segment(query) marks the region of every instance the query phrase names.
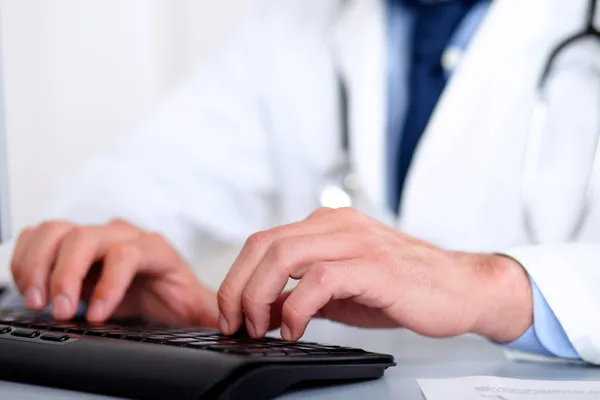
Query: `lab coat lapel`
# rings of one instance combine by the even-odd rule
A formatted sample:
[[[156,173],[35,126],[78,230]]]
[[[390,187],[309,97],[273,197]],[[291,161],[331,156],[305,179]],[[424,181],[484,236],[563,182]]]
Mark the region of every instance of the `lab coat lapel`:
[[[382,0],[351,0],[345,7],[332,32],[333,51],[339,71],[347,84],[349,95],[351,158],[369,203],[377,209],[383,209],[385,205],[385,141],[386,111],[385,34],[385,6]]]
[[[520,207],[521,170],[525,140],[528,134],[537,80],[552,48],[560,41],[583,25],[583,1],[545,0],[499,0],[493,2],[488,15],[440,100],[429,125],[418,147],[404,193],[400,229],[447,247],[479,251],[496,250],[525,243]],[[547,199],[544,204],[551,206],[551,199]]]

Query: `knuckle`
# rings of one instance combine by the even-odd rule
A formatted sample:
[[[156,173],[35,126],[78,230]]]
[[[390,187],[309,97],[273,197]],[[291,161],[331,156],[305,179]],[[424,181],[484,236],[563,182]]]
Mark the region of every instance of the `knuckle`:
[[[285,318],[286,321],[293,321],[304,318],[304,314],[298,307],[295,303],[288,301],[286,301],[282,307],[282,314]]]
[[[71,281],[76,281],[75,277],[70,277],[66,274],[55,273],[51,275],[50,282],[50,288],[52,293],[57,294],[61,293],[65,293],[71,285]]]
[[[131,227],[131,224],[127,221],[125,219],[118,217],[114,217],[116,218],[112,218],[109,222],[108,225],[118,227]]]
[[[111,220],[105,225],[112,230],[110,231],[115,231],[124,232],[131,236],[139,236],[144,232],[126,220],[118,217]]]
[[[250,251],[254,252],[259,250],[263,248],[268,245],[269,241],[270,234],[266,231],[263,231],[252,234],[246,241],[246,246]]]
[[[329,214],[330,212],[334,211],[334,209],[329,207],[320,207],[314,211],[309,215],[308,219],[315,218],[325,215]]]
[[[230,284],[228,279],[225,279],[222,283],[217,293],[218,304],[228,305],[234,301],[235,297],[235,293],[232,286]]]
[[[275,266],[282,269],[286,269],[290,259],[290,255],[293,250],[294,246],[294,241],[290,239],[281,239],[273,242],[271,246],[268,251],[268,260],[272,262]]]
[[[73,224],[65,222],[55,221],[47,221],[42,223],[38,226],[37,230],[43,234],[49,234],[55,232],[59,230],[67,229],[73,226]]]
[[[248,290],[246,290],[242,293],[242,297],[241,300],[242,306],[245,311],[250,311],[255,307],[256,303],[256,298],[255,294]]]
[[[376,234],[377,227],[373,224],[371,219],[364,214],[360,212],[353,208],[338,209],[340,219],[348,222],[347,229],[351,231],[359,232],[363,235],[371,235]]]
[[[162,234],[155,232],[148,232],[143,235],[143,240],[151,246],[154,247],[161,247],[168,243],[164,236]]]
[[[219,305],[222,306],[228,307],[230,304],[233,296],[232,295],[231,291],[229,290],[229,286],[224,283],[225,284],[222,284],[217,293],[217,300]]]
[[[18,240],[21,239],[22,239],[30,235],[34,230],[32,227],[27,227],[23,229],[22,229],[18,236]]]
[[[349,207],[344,207],[346,208],[340,208],[335,211],[338,217],[343,219],[346,220],[353,220],[362,218],[363,215],[360,212],[353,208]]]
[[[114,261],[121,261],[125,260],[131,262],[137,262],[141,257],[140,251],[137,247],[132,244],[126,243],[120,243],[116,244],[109,248],[108,253],[109,257]]]
[[[89,237],[89,229],[85,227],[81,226],[77,226],[77,227],[72,228],[65,238],[66,241],[71,241],[77,243],[79,243],[87,241]]]
[[[310,272],[309,277],[315,285],[320,286],[327,286],[331,279],[331,269],[327,265],[322,263],[319,263],[314,265]]]

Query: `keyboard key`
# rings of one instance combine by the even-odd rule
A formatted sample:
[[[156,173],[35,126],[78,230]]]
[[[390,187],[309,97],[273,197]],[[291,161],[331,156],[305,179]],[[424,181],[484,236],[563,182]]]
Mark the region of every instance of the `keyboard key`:
[[[171,339],[167,341],[168,344],[179,345],[183,345],[195,342],[197,340],[193,338],[177,338],[175,339]]]
[[[207,346],[211,345],[215,345],[222,344],[220,341],[212,340],[200,340],[194,339],[195,341],[195,343],[202,343]]]
[[[260,349],[249,349],[237,348],[239,349],[234,349],[228,350],[228,353],[237,354],[256,357],[259,356],[265,356],[266,354],[265,352]]]
[[[41,337],[42,340],[54,342],[64,342],[69,340],[71,338],[67,335],[49,334],[43,334]]]
[[[181,334],[185,334],[196,337],[207,336],[219,336],[221,335],[219,331],[215,330],[210,330],[206,329],[208,330],[196,331],[188,331],[180,332]]]
[[[0,323],[7,323],[5,324],[13,323],[16,319],[16,317],[8,316],[9,315],[5,316],[1,316],[0,319]]]
[[[307,355],[307,352],[306,352],[302,350],[289,347],[278,347],[278,351],[282,351],[289,355]]]
[[[0,335],[2,334],[6,334],[10,332],[11,332],[12,329],[10,327],[0,326]]]
[[[27,338],[34,339],[32,338],[37,338],[40,334],[41,333],[37,331],[23,330],[15,330],[11,332],[11,335],[18,337]]]
[[[153,339],[166,340],[173,339],[175,338],[171,335],[153,335],[148,337],[150,338],[148,339]]]

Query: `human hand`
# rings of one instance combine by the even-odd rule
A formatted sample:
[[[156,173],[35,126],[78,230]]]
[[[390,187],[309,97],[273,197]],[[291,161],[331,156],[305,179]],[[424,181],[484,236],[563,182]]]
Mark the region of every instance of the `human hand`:
[[[272,315],[281,314],[281,334],[284,339],[295,340],[301,338],[310,320],[316,316],[356,326],[375,328],[402,327],[430,337],[444,337],[474,332],[501,342],[517,339],[532,323],[531,287],[527,275],[521,266],[511,259],[500,256],[449,252],[403,234],[350,209],[320,209],[304,221],[257,233],[249,238],[218,292],[220,313],[219,326],[224,333],[230,334],[236,331],[245,323],[247,332],[253,337],[262,337],[273,324]],[[292,292],[282,293],[290,277],[300,281]]]
[[[124,221],[116,220],[101,226],[79,226],[66,222],[46,222],[33,229],[25,229],[20,235],[16,243],[10,270],[18,288],[25,297],[26,307],[37,311],[45,308],[51,298],[52,314],[58,321],[74,318],[80,299],[89,303],[87,319],[92,322],[103,322],[111,317],[146,317],[156,322],[216,327],[218,313],[216,295],[200,283],[185,262],[163,237],[157,234],[144,231]]]

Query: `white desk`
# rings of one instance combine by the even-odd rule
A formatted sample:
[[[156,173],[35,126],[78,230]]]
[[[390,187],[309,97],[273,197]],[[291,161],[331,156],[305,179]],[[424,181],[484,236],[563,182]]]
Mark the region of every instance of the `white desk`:
[[[364,348],[369,350],[393,354],[399,366],[387,370],[384,378],[370,382],[330,387],[323,389],[313,389],[287,394],[281,398],[285,400],[296,399],[369,399],[420,400],[424,399],[414,378],[430,378],[481,375],[492,375],[505,377],[552,380],[600,380],[600,368],[571,365],[520,363],[507,361],[501,349],[479,338],[467,337],[439,340],[426,339],[404,331],[370,331],[344,327],[323,321],[314,321],[309,328],[306,340],[340,344]],[[6,382],[0,382],[0,399],[38,400],[94,400],[111,398],[15,384]]]

